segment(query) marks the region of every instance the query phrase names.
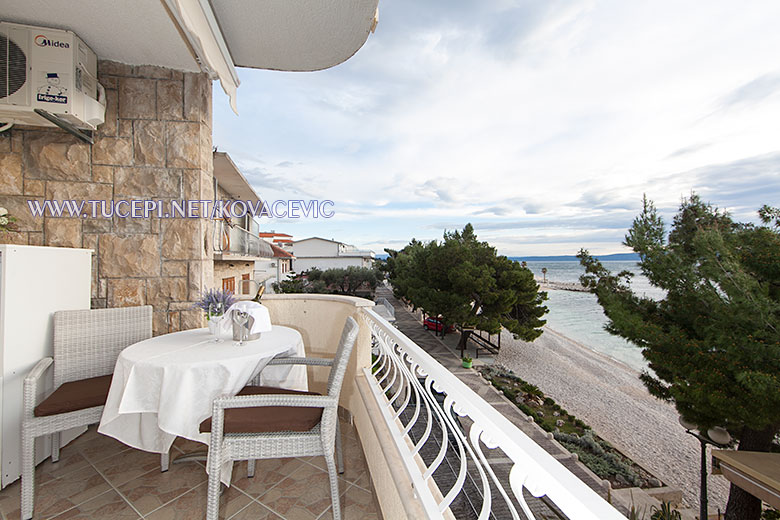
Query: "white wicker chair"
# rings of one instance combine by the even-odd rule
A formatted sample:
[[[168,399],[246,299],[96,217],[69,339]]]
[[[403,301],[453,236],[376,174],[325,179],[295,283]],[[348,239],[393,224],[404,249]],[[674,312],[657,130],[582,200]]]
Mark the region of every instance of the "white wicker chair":
[[[125,347],[152,336],[152,306],[89,310],[61,311],[54,313],[54,357],[42,358],[24,380],[23,393],[21,512],[21,519],[32,519],[34,503],[34,445],[36,437],[52,435],[52,462],[59,460],[60,432],[71,428],[93,424],[100,421],[111,378],[118,355]],[[42,402],[37,402],[44,375],[52,363],[55,391]],[[168,463],[163,455],[163,466]]]
[[[265,459],[322,455],[325,459],[329,476],[334,519],[339,520],[341,516],[336,463],[334,459],[334,440],[339,462],[339,472],[343,471],[340,436],[338,424],[338,407],[339,397],[348,362],[358,334],[358,323],[348,316],[334,359],[298,358],[281,358],[272,360],[270,364],[300,364],[318,366],[331,366],[326,395],[318,395],[307,392],[298,392],[268,387],[247,387],[238,396],[221,396],[214,400],[212,417],[202,423],[201,430],[211,432],[208,462],[209,477],[206,520],[218,520],[221,468],[224,463],[239,460],[248,460],[253,474],[254,459]],[[274,422],[282,414],[291,412],[304,414],[315,423],[305,430],[285,428],[279,430],[269,429],[269,422]],[[322,409],[318,418],[311,409]],[[276,407],[273,411],[266,407]]]

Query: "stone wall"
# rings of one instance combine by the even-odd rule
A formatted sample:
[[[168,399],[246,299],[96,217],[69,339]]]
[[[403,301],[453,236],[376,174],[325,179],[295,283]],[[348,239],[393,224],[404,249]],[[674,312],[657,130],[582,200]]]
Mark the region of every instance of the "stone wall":
[[[207,76],[148,66],[131,66],[102,60],[99,64],[99,79],[106,89],[107,99],[106,121],[99,128],[92,146],[56,128],[16,127],[0,135],[0,204],[18,219],[19,232],[0,237],[1,242],[93,249],[92,303],[95,308],[150,304],[154,306],[154,334],[202,326],[202,314],[190,308],[199,293],[213,284],[213,253],[210,221],[203,219],[173,219],[76,218],[32,217],[27,205],[27,200],[64,199],[117,201],[123,199],[213,199],[211,82]]]

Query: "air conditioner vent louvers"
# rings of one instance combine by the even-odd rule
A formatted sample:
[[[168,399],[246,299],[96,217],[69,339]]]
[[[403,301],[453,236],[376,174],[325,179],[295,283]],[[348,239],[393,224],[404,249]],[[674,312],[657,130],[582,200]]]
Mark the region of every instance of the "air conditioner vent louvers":
[[[27,77],[27,59],[21,48],[14,42],[4,34],[0,34],[0,98],[4,98],[9,96],[20,90],[26,81]]]

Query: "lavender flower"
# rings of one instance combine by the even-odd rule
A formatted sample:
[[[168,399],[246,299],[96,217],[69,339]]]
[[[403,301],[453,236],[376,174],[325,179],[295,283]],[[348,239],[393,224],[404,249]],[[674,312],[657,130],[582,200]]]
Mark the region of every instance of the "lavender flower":
[[[222,312],[226,311],[228,308],[236,302],[232,292],[219,289],[208,289],[202,293],[201,299],[194,304],[194,308],[200,309],[208,314],[210,308],[213,310],[221,308]]]

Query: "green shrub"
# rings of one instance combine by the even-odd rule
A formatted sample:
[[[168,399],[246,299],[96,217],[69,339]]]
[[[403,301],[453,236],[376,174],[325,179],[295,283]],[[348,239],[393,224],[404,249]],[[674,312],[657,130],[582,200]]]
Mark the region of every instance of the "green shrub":
[[[594,437],[591,430],[587,430],[583,436],[558,432],[554,432],[555,439],[571,452],[577,454],[581,462],[601,478],[613,480],[625,485],[640,486],[644,484],[642,477],[619,455],[611,451],[611,446],[605,441]]]
[[[652,509],[653,512],[649,520],[683,520],[680,512],[672,508],[671,504],[668,502],[662,502],[660,508],[653,506]]]

